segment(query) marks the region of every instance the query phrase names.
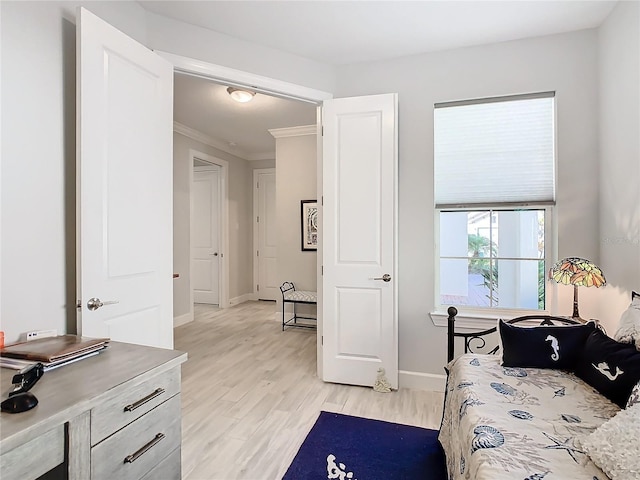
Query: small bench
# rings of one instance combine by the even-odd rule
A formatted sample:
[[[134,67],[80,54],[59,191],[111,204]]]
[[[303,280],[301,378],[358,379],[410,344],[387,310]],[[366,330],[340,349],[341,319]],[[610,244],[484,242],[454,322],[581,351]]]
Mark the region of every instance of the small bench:
[[[283,297],[282,312],[282,330],[284,331],[287,326],[292,327],[309,328],[316,329],[316,325],[305,323],[298,323],[298,319],[317,320],[315,317],[303,316],[296,314],[296,304],[313,304],[317,305],[317,292],[313,291],[305,291],[295,290],[295,285],[291,282],[284,282],[280,288]],[[285,320],[285,307],[287,303],[293,304],[293,316],[287,320]]]

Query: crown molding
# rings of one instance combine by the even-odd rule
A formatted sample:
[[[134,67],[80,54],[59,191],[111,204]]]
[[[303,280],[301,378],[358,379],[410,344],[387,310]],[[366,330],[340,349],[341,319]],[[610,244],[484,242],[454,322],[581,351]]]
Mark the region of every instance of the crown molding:
[[[298,136],[313,135],[317,135],[317,125],[309,125],[305,126],[289,127],[285,128],[271,129],[268,130],[271,135],[275,138],[294,137]]]
[[[178,122],[174,120],[173,125],[173,131],[192,139],[210,146],[239,158],[246,160],[250,160],[250,154],[237,147],[232,147],[222,140],[216,139],[206,134]]]
[[[276,158],[276,152],[274,151],[270,151],[268,152],[261,152],[257,153],[249,154],[246,159],[249,161],[270,160],[275,160]]]

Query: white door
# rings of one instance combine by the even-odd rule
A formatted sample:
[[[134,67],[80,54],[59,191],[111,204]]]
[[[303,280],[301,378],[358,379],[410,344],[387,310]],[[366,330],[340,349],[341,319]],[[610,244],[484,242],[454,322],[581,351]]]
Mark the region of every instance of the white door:
[[[323,222],[322,227],[323,251],[323,380],[331,382],[370,386],[374,385],[379,367],[384,369],[393,389],[398,387],[396,252],[397,196],[397,94],[327,100],[323,106]]]
[[[173,348],[172,227],[172,124],[173,66],[83,8],[78,11],[77,28],[78,47],[77,54],[77,112],[78,264],[79,334],[92,337],[109,337],[113,340],[169,348]]]
[[[220,217],[219,200],[219,169],[213,165],[212,167],[195,167],[194,172],[194,180],[192,193],[193,211],[192,243],[193,247],[192,270],[192,277],[195,303],[201,303],[219,305],[219,261],[220,257],[219,242],[219,221]]]
[[[279,286],[277,282],[277,252],[276,197],[276,178],[275,169],[263,169],[255,174],[256,182],[257,214],[256,218],[258,235],[258,243],[256,254],[258,268],[257,283],[256,287],[258,299],[275,301],[280,294]]]

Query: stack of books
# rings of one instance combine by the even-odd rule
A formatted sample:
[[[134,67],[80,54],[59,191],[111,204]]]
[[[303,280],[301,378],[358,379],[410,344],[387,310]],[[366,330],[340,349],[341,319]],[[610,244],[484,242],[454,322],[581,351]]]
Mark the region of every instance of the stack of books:
[[[38,362],[42,363],[46,371],[99,354],[107,348],[109,339],[105,338],[90,338],[73,335],[62,335],[60,336],[43,338],[31,341],[13,344],[0,349],[0,367],[4,367],[19,370]]]

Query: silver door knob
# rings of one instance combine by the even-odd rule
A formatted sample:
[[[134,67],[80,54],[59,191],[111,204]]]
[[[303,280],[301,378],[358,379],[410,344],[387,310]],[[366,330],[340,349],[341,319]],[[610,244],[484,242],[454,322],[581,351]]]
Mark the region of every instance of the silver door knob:
[[[87,304],[87,308],[91,311],[97,310],[99,308],[106,305],[118,304],[120,302],[117,300],[106,301],[102,302],[99,298],[93,297],[88,300]]]
[[[389,282],[391,281],[391,277],[389,274],[385,274],[381,277],[376,277],[372,279],[375,280],[381,280],[385,282]]]
[[[214,252],[214,253],[209,254],[213,256],[218,256],[218,252]]]

